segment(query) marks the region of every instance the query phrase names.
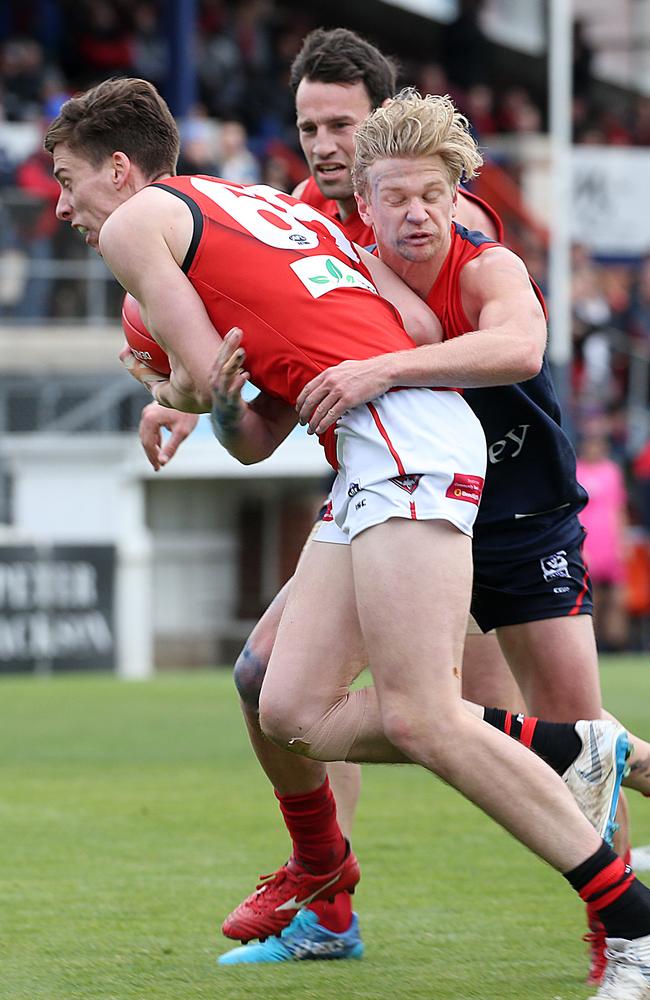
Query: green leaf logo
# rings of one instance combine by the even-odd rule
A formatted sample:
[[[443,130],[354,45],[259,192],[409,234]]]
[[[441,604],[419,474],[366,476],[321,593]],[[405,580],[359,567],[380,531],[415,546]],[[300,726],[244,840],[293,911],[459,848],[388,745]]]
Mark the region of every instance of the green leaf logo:
[[[338,280],[342,279],[343,275],[342,271],[337,267],[331,259],[327,259],[326,263],[326,267],[329,272],[332,276]]]
[[[327,276],[321,275],[313,277],[310,277],[309,280],[315,283],[321,284],[330,283],[330,279]]]

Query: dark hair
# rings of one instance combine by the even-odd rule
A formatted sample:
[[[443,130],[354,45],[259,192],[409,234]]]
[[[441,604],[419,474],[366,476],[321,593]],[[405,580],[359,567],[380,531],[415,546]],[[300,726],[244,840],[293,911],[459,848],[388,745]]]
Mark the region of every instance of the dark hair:
[[[355,33],[342,27],[330,30],[319,28],[309,33],[305,38],[301,49],[291,65],[290,82],[294,95],[302,78],[327,83],[351,84],[361,81],[365,86],[373,110],[394,95],[396,89],[397,65],[392,59],[386,57],[373,45]]]
[[[179,133],[173,117],[167,105],[153,85],[143,79],[127,78],[115,78],[104,81],[81,95],[67,100],[47,130],[44,139],[44,148],[51,154],[56,144],[65,143],[73,150],[97,166],[116,151],[122,151],[141,169],[148,179],[167,173],[174,174],[179,153]]]

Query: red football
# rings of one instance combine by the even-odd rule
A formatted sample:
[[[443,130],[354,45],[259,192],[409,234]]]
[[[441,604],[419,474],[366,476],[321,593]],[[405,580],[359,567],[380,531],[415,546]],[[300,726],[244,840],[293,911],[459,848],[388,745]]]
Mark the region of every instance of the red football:
[[[152,337],[142,320],[138,301],[131,294],[125,293],[122,309],[122,327],[128,344],[134,355],[155,371],[163,375],[170,375],[171,369],[168,356],[160,346]]]

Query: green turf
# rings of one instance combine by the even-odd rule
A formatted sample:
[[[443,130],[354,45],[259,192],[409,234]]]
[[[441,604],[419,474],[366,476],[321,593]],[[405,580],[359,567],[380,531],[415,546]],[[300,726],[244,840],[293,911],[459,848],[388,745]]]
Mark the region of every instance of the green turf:
[[[245,998],[313,1000],[424,998],[434,1000],[584,1000],[583,912],[563,880],[529,855],[453,791],[416,768],[367,768],[354,844],[363,864],[363,882],[355,897],[367,948],[363,962],[317,963],[222,969],[214,961],[226,945],[218,930],[219,919],[253,887],[256,875],[280,865],[288,850],[274,800],[247,746],[228,672],[162,676],[150,684],[121,683],[107,677],[65,677],[51,681],[1,680],[0,771],[0,997],[4,1000],[239,1000]],[[640,733],[650,736],[650,659],[609,660],[602,670],[606,703]],[[650,803],[635,795],[631,799],[636,843],[650,843]]]

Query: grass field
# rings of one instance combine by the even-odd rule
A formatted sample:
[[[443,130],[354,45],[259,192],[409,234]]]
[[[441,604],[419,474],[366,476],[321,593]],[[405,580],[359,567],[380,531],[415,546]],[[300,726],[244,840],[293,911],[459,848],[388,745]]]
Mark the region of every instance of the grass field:
[[[365,876],[355,897],[367,949],[363,962],[309,962],[278,966],[217,968],[214,957],[227,947],[218,930],[220,918],[253,887],[258,873],[272,870],[286,859],[288,847],[274,799],[247,746],[229,673],[211,672],[162,676],[149,684],[121,683],[111,678],[70,676],[49,681],[1,680],[2,722],[0,729],[0,999],[5,1000],[249,1000],[423,999],[435,1000],[584,1000],[591,992],[584,985],[583,909],[561,878],[533,858],[455,792],[416,768],[367,768],[354,844]],[[650,737],[650,658],[608,660],[602,669],[606,704],[640,733]],[[636,844],[650,843],[650,801],[631,795]]]

